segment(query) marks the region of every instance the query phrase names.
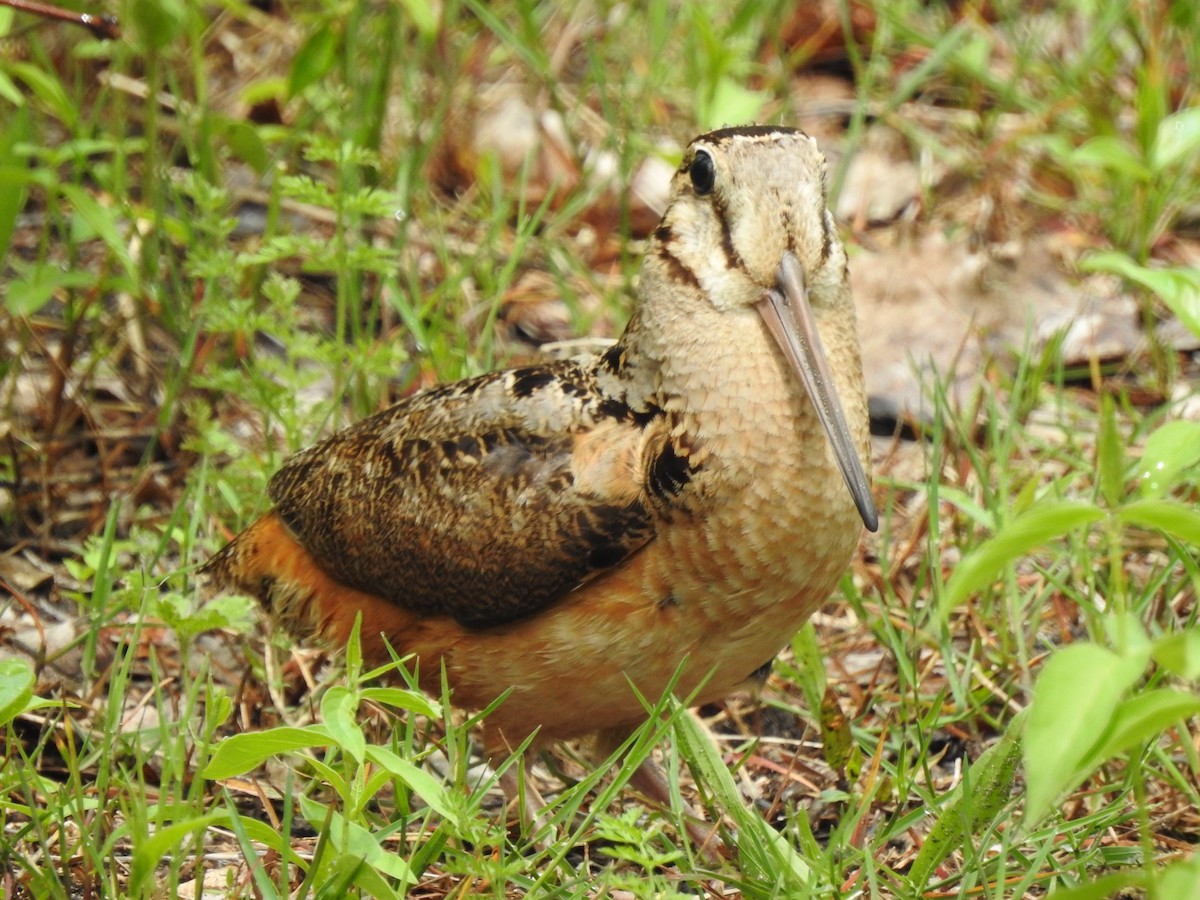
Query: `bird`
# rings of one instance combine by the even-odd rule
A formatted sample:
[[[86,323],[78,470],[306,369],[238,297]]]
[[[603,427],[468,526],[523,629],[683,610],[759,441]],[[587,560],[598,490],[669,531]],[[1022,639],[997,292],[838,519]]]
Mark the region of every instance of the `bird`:
[[[455,706],[478,711],[503,698],[485,719],[484,749],[495,764],[532,736],[531,750],[590,735],[603,750],[614,749],[647,719],[644,698],[658,699],[669,688],[698,706],[762,684],[773,660],[846,572],[864,527],[876,531],[879,520],[871,489],[869,420],[846,251],[827,203],[824,158],[811,136],[784,126],[748,125],[711,131],[690,141],[673,176],[664,215],[647,242],[630,319],[618,342],[593,354],[501,370],[424,390],[297,453],[268,482],[271,509],[211,558],[202,571],[221,589],[254,596],[291,636],[343,647],[360,619],[362,658],[373,665],[411,656],[424,689],[438,695],[443,671]],[[660,766],[648,757],[629,782],[650,800],[669,807],[670,793]],[[516,804],[518,779],[510,766],[500,783]],[[526,802],[531,817],[542,801]]]

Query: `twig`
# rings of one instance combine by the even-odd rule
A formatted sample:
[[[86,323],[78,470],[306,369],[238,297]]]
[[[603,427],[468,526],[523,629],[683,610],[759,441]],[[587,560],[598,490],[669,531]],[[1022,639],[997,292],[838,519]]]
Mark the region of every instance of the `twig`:
[[[90,30],[95,37],[106,39],[118,39],[121,34],[118,18],[111,15],[96,15],[88,13],[82,13],[47,4],[26,0],[0,0],[0,4],[21,11],[82,26]]]

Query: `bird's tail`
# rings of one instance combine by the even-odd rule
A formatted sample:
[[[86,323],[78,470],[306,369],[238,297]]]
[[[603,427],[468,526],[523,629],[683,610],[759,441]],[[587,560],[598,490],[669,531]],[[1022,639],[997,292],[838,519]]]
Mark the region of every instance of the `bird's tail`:
[[[259,548],[261,541],[262,533],[271,529],[269,520],[275,517],[272,513],[260,519],[230,542],[199,568],[198,574],[203,584],[217,592],[239,593],[255,597],[267,607],[271,606],[269,579],[263,577]]]
[[[273,620],[294,638],[316,642],[337,649],[344,647],[356,620],[360,615],[363,657],[375,665],[391,661],[388,640],[400,640],[411,630],[415,615],[401,606],[342,584],[325,572],[303,545],[290,532],[276,513],[271,512],[256,522],[210,559],[200,570],[200,576],[218,590],[241,593],[259,599]]]

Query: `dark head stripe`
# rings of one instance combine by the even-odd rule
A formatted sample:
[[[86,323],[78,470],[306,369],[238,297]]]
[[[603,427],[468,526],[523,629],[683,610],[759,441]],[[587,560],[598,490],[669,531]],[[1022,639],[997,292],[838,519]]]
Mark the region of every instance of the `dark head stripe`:
[[[777,136],[794,135],[801,136],[805,133],[797,129],[784,126],[760,125],[743,126],[724,128],[697,137],[692,143],[702,143],[719,144],[741,137],[758,138]]]

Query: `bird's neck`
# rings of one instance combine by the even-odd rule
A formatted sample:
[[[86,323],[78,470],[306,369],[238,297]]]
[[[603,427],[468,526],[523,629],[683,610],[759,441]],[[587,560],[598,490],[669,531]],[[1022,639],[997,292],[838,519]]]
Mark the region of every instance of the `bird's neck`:
[[[661,409],[671,418],[672,429],[684,429],[702,454],[720,460],[719,467],[729,478],[740,482],[761,477],[794,478],[802,471],[827,470],[827,477],[837,483],[843,481],[827,438],[806,392],[784,359],[755,308],[718,310],[702,298],[683,295],[677,285],[665,287],[642,284],[641,295],[655,299],[640,306],[607,360],[621,362],[614,370],[602,364],[597,371],[602,390],[638,410]],[[861,459],[869,466],[868,420],[853,309],[848,302],[824,305],[817,313],[819,332],[832,364],[836,393],[843,405]]]
[[[609,358],[624,362],[618,373],[609,375],[609,387],[633,407],[662,409],[668,427],[696,466],[687,493],[676,500],[687,513],[658,535],[672,547],[666,558],[689,560],[694,572],[670,571],[681,597],[718,589],[759,609],[776,607],[769,621],[778,623],[782,609],[792,608],[791,618],[782,619],[784,631],[801,622],[817,599],[823,599],[845,566],[858,539],[859,515],[811,401],[754,307],[719,311],[707,303],[643,304]],[[835,386],[865,466],[869,465],[866,403],[861,380],[852,309],[848,318],[827,307],[831,321],[817,321],[825,347],[830,351]],[[736,553],[695,556],[693,548],[724,545],[736,533]],[[809,542],[813,553],[798,552],[798,539]]]

